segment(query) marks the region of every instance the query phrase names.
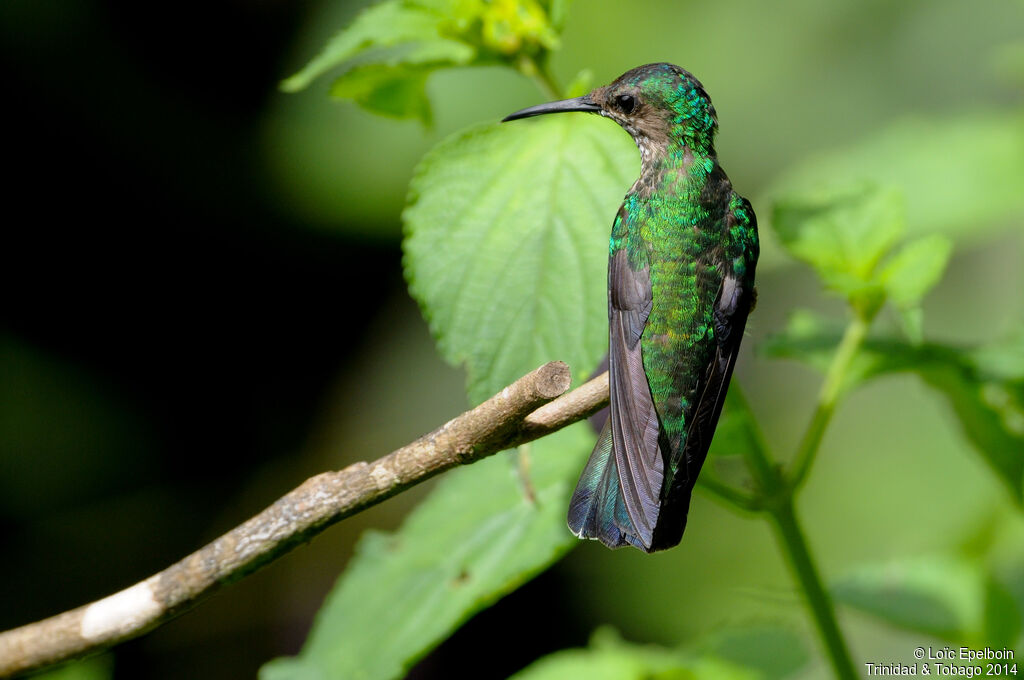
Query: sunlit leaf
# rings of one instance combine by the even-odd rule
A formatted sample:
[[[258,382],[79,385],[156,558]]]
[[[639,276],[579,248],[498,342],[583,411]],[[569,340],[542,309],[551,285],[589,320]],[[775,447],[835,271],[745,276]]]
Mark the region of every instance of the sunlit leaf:
[[[612,217],[637,171],[638,156],[628,137],[606,120],[570,114],[549,119],[479,127],[446,140],[424,158],[411,185],[409,205],[403,216],[406,228],[405,267],[412,294],[418,300],[442,353],[450,362],[467,365],[471,400],[479,401],[532,368],[549,360],[562,359],[571,366],[576,382],[586,377],[607,349],[606,281],[608,242]]]
[[[931,635],[959,644],[1004,646],[1013,642],[1020,630],[1020,621],[1010,594],[997,583],[980,563],[946,557],[929,557],[882,565],[869,565],[855,570],[835,584],[832,591],[838,601],[884,620],[894,626]]]
[[[946,396],[967,438],[1004,483],[1018,503],[1022,502],[1024,479],[1024,333],[1008,340],[981,348],[966,349],[935,343],[913,344],[895,339],[875,339],[867,341],[854,361],[844,386],[847,390],[872,377],[898,372],[912,372]],[[840,338],[841,331],[807,313],[801,313],[785,332],[771,337],[760,349],[766,355],[803,361],[821,370],[827,365]]]
[[[924,296],[941,278],[952,251],[952,243],[949,238],[941,235],[930,235],[907,243],[884,265],[879,275],[888,299],[893,302],[902,315],[905,330],[913,341],[920,343],[922,336],[920,304]]]
[[[492,0],[482,4],[480,17],[482,25],[481,35],[484,46],[500,54],[509,56],[523,52],[534,52],[536,47],[550,49],[558,46],[558,37],[542,6],[534,0]]]
[[[1024,120],[1019,113],[1008,114],[975,114],[940,120],[913,118],[900,121],[851,145],[803,161],[779,178],[766,194],[768,198],[820,191],[823,186],[869,181],[899,187],[905,196],[909,234],[945,233],[960,238],[973,239],[1018,225],[1024,213],[1024,131]]]
[[[441,56],[457,63],[466,63],[473,58],[475,51],[471,46],[459,43],[442,34],[441,30],[445,17],[441,12],[406,0],[388,0],[368,8],[358,15],[351,25],[340,31],[330,40],[319,55],[312,60],[300,71],[283,82],[282,89],[292,92],[305,88],[317,77],[344,64],[355,57],[367,52],[403,45],[410,47],[403,59],[389,53],[386,60],[393,65],[397,63],[422,63],[426,61],[418,50],[425,50],[433,56],[428,61],[439,61]]]
[[[775,201],[772,223],[782,245],[795,257],[811,265],[828,287],[854,299],[869,301],[879,296],[875,279],[875,270],[881,260],[901,237],[905,229],[903,200],[899,190],[864,183],[799,194],[788,195]]]
[[[365,10],[346,28],[335,35],[318,55],[296,74],[282,82],[281,89],[291,92],[303,89],[319,76],[336,69],[341,70],[331,90],[333,97],[352,99],[372,113],[430,121],[430,107],[424,89],[425,79],[435,70],[448,67],[499,63],[517,67],[534,60],[558,45],[558,30],[541,3],[531,0],[386,0]],[[554,9],[564,16],[564,8],[560,3]]]
[[[547,567],[578,542],[566,527],[565,514],[572,486],[594,442],[594,436],[583,422],[529,445],[529,464],[522,467],[516,453],[502,454],[447,474],[430,496],[413,511],[395,533],[369,532],[364,535],[350,564],[318,613],[311,632],[299,656],[270,662],[261,670],[261,680],[304,678],[380,680],[402,677],[411,665],[445,638],[474,613],[485,608]]]

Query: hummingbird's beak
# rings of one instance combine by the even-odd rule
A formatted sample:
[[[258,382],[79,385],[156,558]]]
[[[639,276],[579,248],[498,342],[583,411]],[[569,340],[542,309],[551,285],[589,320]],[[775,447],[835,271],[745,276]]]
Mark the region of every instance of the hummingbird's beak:
[[[547,103],[526,108],[513,113],[503,118],[502,122],[552,113],[569,112],[599,112],[603,109],[592,100],[589,94],[580,97]]]

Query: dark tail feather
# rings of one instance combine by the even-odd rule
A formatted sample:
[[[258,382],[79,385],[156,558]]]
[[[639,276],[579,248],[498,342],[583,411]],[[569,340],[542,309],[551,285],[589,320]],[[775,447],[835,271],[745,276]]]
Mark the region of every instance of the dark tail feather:
[[[570,503],[568,515],[568,524],[571,531],[580,538],[590,538],[599,540],[610,548],[621,547],[631,543],[642,549],[647,549],[642,545],[637,544],[636,532],[625,506],[619,484],[619,477],[612,448],[610,419],[605,425],[587,464],[582,473]]]

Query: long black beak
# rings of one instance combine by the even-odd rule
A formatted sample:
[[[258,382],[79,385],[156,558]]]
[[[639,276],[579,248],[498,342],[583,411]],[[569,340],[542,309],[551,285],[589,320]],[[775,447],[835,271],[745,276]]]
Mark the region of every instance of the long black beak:
[[[580,97],[552,102],[529,107],[510,114],[504,118],[502,122],[552,113],[569,112],[601,112],[601,107],[594,103],[588,94]]]

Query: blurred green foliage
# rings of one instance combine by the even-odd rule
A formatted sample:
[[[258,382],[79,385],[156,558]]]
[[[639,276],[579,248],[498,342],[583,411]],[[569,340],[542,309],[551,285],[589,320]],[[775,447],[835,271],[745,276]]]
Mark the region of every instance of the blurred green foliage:
[[[958,351],[924,342],[923,299],[942,277],[954,244],[935,230],[959,236],[978,221],[997,222],[1022,213],[1023,142],[1018,114],[895,126],[855,148],[806,161],[771,186],[772,227],[782,248],[812,267],[828,289],[843,296],[860,324],[840,342],[839,334],[805,314],[768,344],[768,355],[798,358],[828,369],[824,396],[830,416],[834,401],[872,374],[911,370],[946,394],[979,452],[1019,499],[1024,460],[1018,428],[1023,419],[1018,383],[981,372],[964,357],[987,350]],[[541,362],[558,356],[585,375],[602,349],[604,225],[635,168],[611,133],[588,121],[559,119],[516,128],[487,125],[451,137],[428,154],[414,176],[405,214],[405,274],[445,358],[468,369],[470,399],[477,402]],[[298,661],[279,660],[265,669],[266,677],[290,677],[311,662],[328,676],[394,677],[439,640],[452,625],[550,561],[566,547],[554,526],[563,523],[560,512],[537,521],[553,523],[518,565],[468,599],[430,594],[435,588],[476,570],[455,560],[419,598],[399,595],[426,577],[415,567],[430,562],[429,551],[458,556],[469,535],[446,533],[415,549],[417,532],[427,537],[456,516],[439,489],[391,538],[373,538],[373,547],[393,541],[402,552],[363,548],[320,615],[320,621]],[[550,96],[559,94],[547,65],[561,22],[549,22],[536,3],[418,3],[390,0],[366,11],[328,44],[323,53],[284,85],[293,90],[334,67],[347,68],[332,87],[332,95],[353,99],[373,112],[429,120],[429,107],[422,102],[425,68],[504,63],[535,79]],[[976,643],[1013,644],[1020,632],[1019,615],[1008,592],[981,572],[947,558],[921,561],[924,566],[881,577],[869,568],[837,584],[835,594],[843,602],[910,630]],[[558,653],[523,672],[522,677],[571,677],[585,673],[618,677],[747,677],[731,666],[695,669],[693,658],[672,652],[596,643],[591,650]],[[495,501],[487,473],[501,464],[491,461],[452,476],[467,483],[455,499],[467,532],[504,536],[506,529],[492,529],[483,508]],[[351,613],[366,592],[376,592],[397,622],[433,620],[437,623],[394,650],[380,646],[388,634],[371,634]],[[766,448],[748,407],[732,396],[714,447],[719,454]],[[880,338],[864,345],[865,330],[887,301],[897,310],[907,341]],[[486,17],[497,11],[508,12],[501,24],[500,48]],[[955,163],[930,162],[937,137]],[[930,232],[900,245],[908,231],[908,205],[916,233]],[[803,665],[802,660],[778,675],[757,670],[753,677],[788,676]],[[577,470],[567,467],[559,484],[569,489]],[[369,65],[352,64],[363,50],[372,53]],[[381,18],[397,12],[392,32]],[[513,509],[524,500],[514,494],[507,499]],[[405,45],[399,55],[384,48]]]
[[[1024,340],[1024,333],[1020,333],[979,348],[962,348],[936,343],[913,345],[894,338],[880,338],[868,342],[856,360],[843,386],[846,390],[852,389],[865,380],[898,372],[914,373],[948,399],[967,437],[1005,484],[1018,504],[1022,502],[1022,486],[1024,482]],[[831,350],[839,340],[839,330],[832,324],[806,311],[794,312],[786,331],[770,338],[762,347],[763,353],[768,356],[798,359],[824,370],[829,360]]]
[[[998,582],[979,560],[938,555],[921,557],[882,565],[875,564],[863,565],[849,572],[835,583],[834,592],[838,601],[875,616],[893,625],[913,631],[920,631],[957,645],[967,645],[976,650],[989,646],[1001,648],[1012,647],[1018,639],[1021,629],[1020,613],[1005,586]]]
[[[652,645],[636,645],[625,642],[611,629],[600,629],[595,632],[587,649],[561,651],[544,658],[512,677],[516,680],[603,680],[684,680],[693,679],[720,680],[773,679],[789,677],[806,663],[806,654],[798,637],[787,631],[750,626],[721,632],[691,649],[679,650],[662,649]]]
[[[339,67],[345,67],[344,73],[336,78],[331,89],[332,96],[353,100],[370,112],[402,118],[417,118],[427,124],[431,119],[431,110],[425,90],[426,77],[435,70],[459,66],[509,63],[530,71],[532,60],[558,45],[558,32],[564,19],[567,0],[385,0],[365,10],[346,28],[329,41],[321,54],[282,84],[285,90],[294,91],[304,88],[316,77]]]

